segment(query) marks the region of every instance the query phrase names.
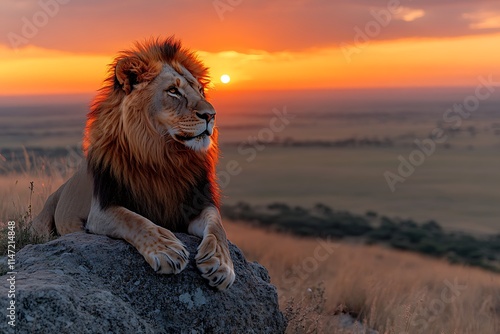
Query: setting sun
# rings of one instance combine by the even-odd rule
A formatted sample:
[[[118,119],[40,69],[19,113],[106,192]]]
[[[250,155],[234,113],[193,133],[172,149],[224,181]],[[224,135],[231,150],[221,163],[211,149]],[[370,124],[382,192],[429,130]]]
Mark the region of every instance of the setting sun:
[[[229,75],[225,74],[223,74],[220,78],[221,82],[225,84],[229,83],[231,79]]]

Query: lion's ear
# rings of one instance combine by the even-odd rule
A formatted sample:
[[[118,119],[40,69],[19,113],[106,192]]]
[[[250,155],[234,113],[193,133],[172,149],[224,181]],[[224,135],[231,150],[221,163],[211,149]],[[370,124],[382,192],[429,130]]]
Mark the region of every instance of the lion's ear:
[[[115,75],[117,80],[121,87],[127,95],[134,89],[134,85],[142,83],[146,83],[152,80],[158,75],[159,71],[157,64],[153,65],[145,63],[141,59],[132,56],[120,59],[117,63],[115,69]]]

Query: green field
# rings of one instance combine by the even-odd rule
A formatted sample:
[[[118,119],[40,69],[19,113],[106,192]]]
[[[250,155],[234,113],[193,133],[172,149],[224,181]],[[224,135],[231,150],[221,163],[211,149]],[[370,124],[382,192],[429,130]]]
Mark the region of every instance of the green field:
[[[342,149],[270,147],[259,153],[254,162],[247,162],[233,147],[223,149],[224,154],[221,164],[222,170],[229,160],[241,161],[241,174],[232,176],[224,190],[224,201],[231,204],[240,201],[263,204],[277,201],[308,206],[321,202],[341,210],[347,210],[357,213],[364,213],[368,210],[376,211],[380,214],[424,221],[434,219],[447,228],[477,232],[498,233],[500,212],[499,200],[500,178],[498,174],[498,158],[492,150],[466,152],[451,150],[445,150],[432,156],[409,177],[405,183],[398,185],[394,193],[390,191],[383,175],[384,171],[396,169],[398,165],[397,151],[393,149]]]

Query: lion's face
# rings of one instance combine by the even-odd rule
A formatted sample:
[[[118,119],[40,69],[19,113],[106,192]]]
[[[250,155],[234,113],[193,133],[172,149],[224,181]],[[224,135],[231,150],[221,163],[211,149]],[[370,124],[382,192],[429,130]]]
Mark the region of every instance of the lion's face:
[[[202,151],[206,150],[211,146],[215,123],[215,111],[212,105],[205,99],[203,87],[184,67],[180,66],[181,73],[175,70],[169,65],[165,64],[160,73],[145,89],[151,94],[151,102],[149,112],[155,127],[160,134],[167,136],[171,136],[174,140],[179,142],[196,151]]]

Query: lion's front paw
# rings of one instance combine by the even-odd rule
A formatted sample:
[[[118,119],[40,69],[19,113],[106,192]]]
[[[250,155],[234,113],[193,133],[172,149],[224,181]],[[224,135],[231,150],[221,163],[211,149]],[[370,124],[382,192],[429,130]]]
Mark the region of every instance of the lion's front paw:
[[[139,239],[139,243],[136,247],[153,269],[157,272],[163,274],[178,274],[185,268],[189,260],[189,254],[180,240],[176,238],[172,232],[160,227],[155,228],[147,231],[143,237]]]
[[[235,275],[232,261],[227,244],[218,241],[214,234],[208,234],[203,239],[198,248],[198,252],[195,258],[197,266],[204,278],[208,280],[210,285],[219,289],[222,290],[229,288],[233,283],[235,279]]]

